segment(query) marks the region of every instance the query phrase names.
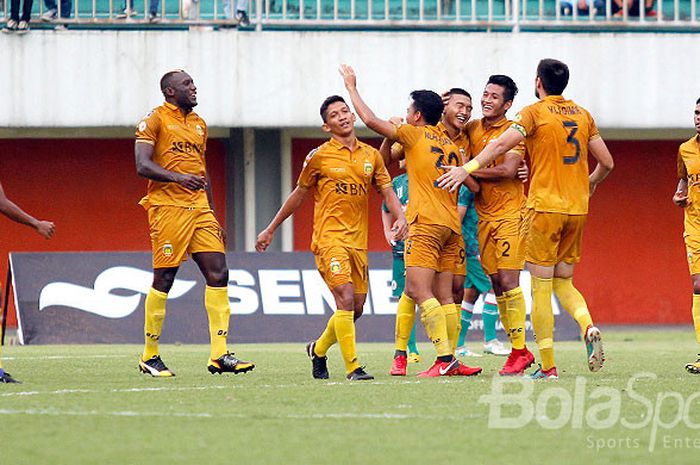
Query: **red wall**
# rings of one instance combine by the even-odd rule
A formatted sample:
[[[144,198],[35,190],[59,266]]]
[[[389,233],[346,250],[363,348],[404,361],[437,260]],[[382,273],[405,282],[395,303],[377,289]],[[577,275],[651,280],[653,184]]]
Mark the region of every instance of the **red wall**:
[[[675,170],[677,149],[680,141],[610,141],[608,145],[615,159],[616,168],[607,180],[599,187],[591,201],[590,213],[584,237],[583,259],[577,270],[575,282],[586,298],[595,320],[602,323],[630,324],[635,323],[685,324],[690,321],[691,288],[682,238],[682,211],[670,202],[677,183]],[[310,240],[313,215],[313,202],[309,201],[294,216],[294,250],[308,250]],[[380,197],[375,192],[370,199],[370,210],[378,213],[370,216],[369,249],[375,251],[390,250],[384,241],[379,213]],[[324,141],[316,139],[294,139],[292,145],[293,178],[295,182],[307,152]],[[379,141],[372,139],[373,146]]]
[[[617,141],[608,143],[616,160],[616,169],[595,194],[584,238],[583,260],[577,270],[576,284],[586,296],[596,321],[603,323],[690,323],[691,289],[682,237],[682,212],[669,201],[676,185],[675,159],[679,141]],[[136,204],[145,191],[146,182],[135,174],[132,140],[51,140],[23,139],[19,140],[0,140],[0,181],[9,197],[34,216],[54,221],[57,225],[56,237],[48,242],[31,230],[0,217],[0,279],[4,278],[7,252],[13,251],[148,250],[149,246],[145,212]],[[208,147],[208,162],[218,212],[223,212],[225,207],[224,148],[219,141],[211,140]],[[309,201],[295,214],[295,250],[309,250],[314,202]],[[380,195],[371,193],[370,208],[377,215],[370,215],[370,250],[389,250],[383,239],[379,212]],[[292,144],[293,178],[297,177],[306,154],[324,140],[295,139]]]
[[[137,203],[145,192],[147,182],[135,173],[133,140],[122,139],[116,140],[82,139],[78,140],[0,139],[0,180],[8,198],[35,217],[53,221],[56,225],[56,234],[52,240],[45,240],[34,231],[0,216],[0,269],[6,271],[7,253],[13,251],[137,251],[150,249],[145,211]],[[224,147],[219,141],[211,140],[208,145],[207,159],[217,211],[223,212],[225,207]],[[10,324],[14,323],[14,312],[11,312]],[[5,275],[2,270],[0,280],[4,281]],[[220,215],[220,221],[225,221],[225,215]]]

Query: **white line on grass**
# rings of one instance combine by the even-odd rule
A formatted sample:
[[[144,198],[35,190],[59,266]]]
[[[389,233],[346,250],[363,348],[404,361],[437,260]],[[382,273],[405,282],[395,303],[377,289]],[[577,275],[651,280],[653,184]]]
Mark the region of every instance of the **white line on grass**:
[[[213,389],[225,389],[232,386],[228,386],[216,385],[214,386],[173,387],[159,387],[137,388],[132,388],[105,390],[68,389],[40,392],[42,391],[30,391],[16,392],[0,394],[0,397],[29,396],[44,395],[56,395],[78,393],[124,393],[141,392],[164,391],[197,391]]]
[[[3,360],[9,361],[14,360],[53,360],[76,359],[98,359],[121,358],[131,358],[131,355],[124,355],[106,354],[98,355],[92,354],[94,355],[57,355],[35,356],[17,356],[3,357]]]
[[[84,411],[74,410],[42,409],[0,409],[0,415],[60,416],[85,416],[108,417],[174,417],[197,418],[229,418],[263,420],[268,419],[314,420],[323,419],[342,419],[405,420],[450,420],[459,421],[471,418],[481,417],[481,415],[470,414],[462,416],[447,415],[443,416],[437,415],[380,413],[327,413],[305,414],[242,414],[195,412],[149,412],[127,411],[106,411],[88,410]]]
[[[203,391],[208,390],[237,389],[257,389],[261,388],[278,389],[303,388],[307,385],[299,384],[283,384],[275,385],[271,384],[253,385],[235,385],[230,385],[195,386],[183,387],[159,387],[127,388],[106,390],[72,389],[64,389],[52,391],[24,391],[5,393],[0,394],[0,397],[14,397],[46,395],[81,394],[128,393],[151,392]],[[387,382],[376,381],[374,382],[361,384],[346,382],[330,382],[322,385],[334,387],[338,386],[373,385],[389,385],[412,384],[420,383],[420,381],[409,381]]]

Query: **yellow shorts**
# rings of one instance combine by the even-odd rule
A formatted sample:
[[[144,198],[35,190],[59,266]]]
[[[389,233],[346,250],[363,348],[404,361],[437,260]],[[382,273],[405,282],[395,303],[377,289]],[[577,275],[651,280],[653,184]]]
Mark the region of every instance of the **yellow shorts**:
[[[692,235],[684,234],[684,240],[686,248],[688,264],[690,273],[692,275],[700,273],[700,236],[696,235]]]
[[[438,272],[449,272],[453,273],[457,270],[460,275],[466,275],[466,266],[464,260],[464,245],[462,236],[445,226],[430,224],[414,223],[409,226],[409,233],[405,243],[405,250],[404,254],[406,267],[419,267],[432,269]],[[461,268],[459,264],[461,259]]]
[[[164,268],[177,267],[187,259],[187,254],[202,252],[225,252],[221,227],[211,210],[195,209],[191,208],[174,206],[156,205],[148,208],[148,216],[153,258],[153,268]]]
[[[587,215],[571,215],[559,213],[538,212],[528,209],[525,220],[525,258],[528,262],[542,266],[553,266],[561,262],[572,264],[579,263],[581,256],[581,247],[583,230]]]
[[[331,246],[314,251],[317,268],[329,288],[333,289],[344,284],[353,283],[355,294],[366,294],[368,290],[368,268],[367,251],[353,248],[348,248],[341,246]]]
[[[508,270],[522,270],[524,266],[525,256],[522,222],[521,218],[508,218],[494,221],[480,220],[478,224],[478,240],[480,247],[481,264],[487,275],[496,274],[499,269]]]

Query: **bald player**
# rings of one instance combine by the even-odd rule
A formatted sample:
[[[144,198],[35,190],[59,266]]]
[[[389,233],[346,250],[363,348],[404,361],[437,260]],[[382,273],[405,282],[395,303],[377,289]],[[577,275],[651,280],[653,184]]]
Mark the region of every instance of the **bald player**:
[[[153,255],[153,281],[145,302],[145,347],[139,362],[139,371],[154,377],[172,377],[176,374],[166,366],[160,356],[159,342],[165,317],[167,298],[180,265],[191,255],[206,280],[204,301],[209,320],[211,348],[207,369],[212,374],[247,372],[254,368],[254,364],[236,358],[227,348],[230,313],[228,294],[228,274],[224,246],[224,233],[215,215],[210,185],[205,162],[207,127],[203,119],[192,110],[197,104],[196,87],[191,76],[182,69],[165,73],[159,84],[166,102],[152,111],[138,124],[136,132],[135,154],[137,174],[149,180],[147,194],[139,203],[147,211]]]

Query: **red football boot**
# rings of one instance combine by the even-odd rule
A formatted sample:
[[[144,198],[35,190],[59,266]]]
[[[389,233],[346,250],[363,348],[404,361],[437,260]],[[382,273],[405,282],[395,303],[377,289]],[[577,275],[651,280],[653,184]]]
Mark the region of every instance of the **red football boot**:
[[[436,359],[435,363],[427,370],[418,374],[417,376],[422,378],[431,377],[448,376],[449,372],[450,372],[458,368],[459,362],[456,358],[448,362],[443,362],[438,359]]]
[[[457,367],[449,372],[449,376],[473,376],[477,375],[482,372],[482,368],[477,366],[478,367],[471,367],[459,362]]]
[[[534,362],[534,356],[526,347],[522,349],[512,349],[511,353],[503,368],[499,371],[499,375],[504,376],[523,376],[525,369],[529,368]]]
[[[392,366],[390,372],[390,376],[406,376],[407,370],[407,357],[404,355],[397,355],[393,360]]]

